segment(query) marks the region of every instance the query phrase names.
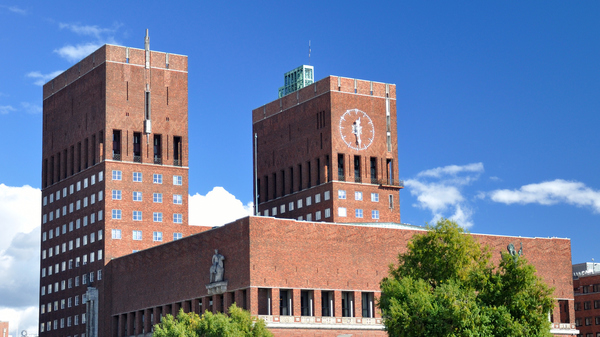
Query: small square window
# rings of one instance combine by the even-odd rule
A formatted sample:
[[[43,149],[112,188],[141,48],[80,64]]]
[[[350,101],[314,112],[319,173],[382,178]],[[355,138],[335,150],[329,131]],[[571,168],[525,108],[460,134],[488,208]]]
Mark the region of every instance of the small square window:
[[[142,240],[142,231],[136,230],[134,230],[132,234],[133,238],[133,240]]]
[[[379,219],[379,211],[377,210],[372,210],[372,219]]]
[[[121,200],[121,191],[119,190],[113,190],[113,200]]]
[[[181,234],[183,233],[173,233],[173,240],[177,240],[181,239],[183,235]]]
[[[122,213],[120,209],[113,209],[112,212],[112,219],[119,220],[121,220],[122,216]]]
[[[112,173],[112,180],[118,180],[118,181],[122,180],[122,172],[119,170],[113,170]],[[78,189],[79,191],[79,187],[78,185]]]
[[[341,217],[345,217],[347,216],[347,212],[345,207],[338,207],[338,216]]]
[[[163,180],[163,178],[162,174],[153,174],[153,183],[158,184],[162,184]]]
[[[361,209],[356,209],[355,212],[355,217],[358,218],[363,218],[363,210]]]
[[[156,222],[162,222],[163,220],[163,216],[162,212],[154,212],[153,215],[153,221]]]
[[[276,216],[277,214],[277,207],[273,207],[271,210],[271,212],[272,216]]]
[[[173,213],[173,222],[176,223],[182,223],[182,214],[175,213],[174,215]]]
[[[173,185],[182,185],[182,176],[174,175],[173,178]]]
[[[162,232],[153,232],[153,241],[157,242],[161,242],[162,240]]]
[[[142,200],[142,192],[136,191],[134,191],[133,194],[133,201],[137,201],[141,202]]]
[[[133,172],[133,182],[142,182],[142,172]]]
[[[133,221],[142,221],[142,212],[140,211],[133,211]]]
[[[344,190],[338,190],[338,199],[346,199],[346,191]]]
[[[362,192],[358,191],[356,191],[355,194],[355,200],[360,201],[364,200],[363,199],[363,195]]]
[[[181,205],[182,203],[182,195],[178,195],[176,194],[174,195],[173,196],[173,202],[174,204],[178,204]]]
[[[119,229],[112,229],[112,239],[121,239],[121,230]]]
[[[374,202],[379,202],[379,193],[371,193],[371,201]]]
[[[153,193],[153,202],[156,203],[162,203],[162,193]]]

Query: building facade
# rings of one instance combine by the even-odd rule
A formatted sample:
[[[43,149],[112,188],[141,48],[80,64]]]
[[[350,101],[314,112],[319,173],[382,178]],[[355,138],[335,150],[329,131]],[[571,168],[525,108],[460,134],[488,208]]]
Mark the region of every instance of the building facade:
[[[600,337],[600,263],[595,263],[583,263],[573,265],[573,283],[575,303],[574,305],[575,313],[575,323],[580,332],[579,337]]]
[[[6,322],[0,321],[0,336],[3,337],[9,337],[9,322]]]
[[[321,221],[341,223],[400,223],[399,191],[404,185],[398,178],[396,99],[395,85],[334,76],[330,76],[256,109],[252,112],[255,153],[255,192],[259,215],[311,221]]]
[[[43,89],[42,228],[40,286],[40,336],[75,336],[91,336],[104,335],[97,318],[108,314],[104,305],[106,301],[105,265],[113,259],[197,232],[202,228],[187,226],[188,214],[187,56],[149,51],[149,40],[146,35],[146,49],[140,49],[105,45],[46,84]]]

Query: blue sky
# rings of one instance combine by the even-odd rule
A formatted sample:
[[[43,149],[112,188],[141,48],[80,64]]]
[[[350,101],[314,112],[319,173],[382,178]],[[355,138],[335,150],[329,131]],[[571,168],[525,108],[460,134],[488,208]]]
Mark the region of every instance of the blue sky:
[[[18,258],[35,261],[25,247],[35,247],[39,229],[39,199],[41,150],[42,94],[40,85],[105,42],[141,48],[146,27],[150,30],[151,49],[189,55],[190,193],[199,204],[234,206],[242,215],[252,200],[251,110],[277,98],[277,88],[283,84],[283,73],[308,61],[308,40],[312,46],[311,64],[315,66],[316,79],[335,75],[397,84],[399,172],[407,187],[401,192],[402,222],[420,226],[441,216],[453,217],[474,232],[506,235],[571,238],[573,263],[599,259],[597,240],[600,234],[600,184],[598,147],[600,143],[600,62],[600,3],[591,1],[379,2],[320,1],[308,2],[124,2],[8,1],[0,5],[0,144],[0,226],[4,232],[10,225],[18,229],[0,244],[0,255],[14,262],[0,265],[7,276],[0,277],[0,314],[18,316],[26,327],[36,313],[29,298],[14,299],[14,303],[2,303],[2,291],[12,291]],[[222,220],[206,219],[203,214],[195,216],[201,224]],[[24,257],[12,251],[19,245]]]

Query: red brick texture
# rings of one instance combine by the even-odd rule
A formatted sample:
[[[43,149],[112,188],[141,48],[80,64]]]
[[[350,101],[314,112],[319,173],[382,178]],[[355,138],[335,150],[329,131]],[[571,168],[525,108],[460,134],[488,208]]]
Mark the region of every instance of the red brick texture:
[[[592,275],[590,276],[581,276],[573,280],[574,293],[575,319],[570,321],[577,323],[581,336],[586,336],[590,334],[595,337],[600,331],[600,275]],[[574,303],[569,303],[572,308]]]
[[[125,314],[176,303],[203,302],[200,311],[208,310],[219,311],[221,298],[228,304],[234,301],[240,304],[240,292],[246,290],[245,305],[254,315],[265,315],[265,299],[270,296],[273,333],[279,336],[303,334],[328,336],[337,331],[322,329],[308,329],[284,329],[285,323],[276,324],[286,316],[279,316],[279,290],[291,290],[294,321],[301,321],[300,295],[302,290],[314,291],[314,317],[321,319],[321,292],[333,291],[336,322],[343,323],[341,297],[343,292],[351,292],[354,296],[354,319],[361,319],[361,292],[374,293],[375,301],[379,296],[379,281],[388,274],[388,264],[396,262],[398,253],[406,252],[406,244],[414,234],[423,233],[419,228],[405,229],[319,223],[261,217],[248,217],[230,224],[114,260],[109,263],[112,303],[111,316],[123,318]],[[475,234],[475,238],[482,244],[489,245],[496,263],[509,243],[523,243],[524,257],[535,266],[542,279],[555,289],[554,298],[572,300],[570,245],[569,239],[547,238],[524,238]],[[223,296],[208,296],[206,286],[209,282],[209,270],[214,249],[225,256],[225,278],[228,282],[227,291]],[[379,336],[382,331],[358,329],[348,333]],[[553,315],[556,323],[561,321],[558,307]],[[381,316],[379,310],[375,310],[375,319]],[[213,300],[213,308],[208,307],[208,300]],[[106,325],[116,320],[107,320]]]

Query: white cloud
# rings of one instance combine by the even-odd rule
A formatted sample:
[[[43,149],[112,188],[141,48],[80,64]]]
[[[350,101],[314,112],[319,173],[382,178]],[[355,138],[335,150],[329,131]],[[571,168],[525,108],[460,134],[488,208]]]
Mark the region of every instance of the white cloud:
[[[63,72],[62,70],[58,70],[47,74],[42,74],[41,72],[37,71],[33,71],[26,74],[26,77],[32,78],[36,80],[34,83],[36,85],[43,86],[45,83],[54,78]]]
[[[591,189],[581,182],[556,179],[557,180],[525,185],[517,190],[511,190],[505,189],[489,192],[488,194],[493,201],[508,204],[518,203],[519,204],[526,204],[535,203],[543,205],[552,205],[560,203],[564,203],[574,205],[580,207],[590,207],[595,213],[600,213],[600,191]]]
[[[252,214],[253,206],[251,202],[245,205],[233,195],[227,191],[222,187],[215,187],[204,196],[197,193],[189,196],[189,225],[214,226],[221,226],[235,220]]]
[[[463,187],[478,179],[484,168],[482,163],[473,163],[464,166],[452,165],[426,170],[417,174],[416,178],[405,180],[405,186],[409,188],[411,195],[416,196],[418,202],[412,206],[431,211],[433,216],[432,223],[443,217],[450,218],[466,228],[473,226],[472,217],[473,213],[462,193]]]
[[[0,317],[4,320],[8,320],[12,329],[16,329],[18,324],[20,330],[26,329],[31,332],[37,332],[38,320],[39,262],[40,252],[40,244],[41,190],[29,186],[11,187],[0,183],[0,224],[2,231],[0,238]]]
[[[30,114],[35,114],[42,113],[43,110],[41,106],[39,105],[26,102],[22,102],[21,105],[25,112],[29,113]]]
[[[9,105],[5,106],[0,106],[0,114],[7,114],[11,112],[16,111],[16,109]]]
[[[11,12],[18,14],[25,15],[27,14],[27,11],[16,6],[12,6],[0,5],[0,8],[5,8]]]
[[[95,41],[91,41],[74,44],[68,44],[60,48],[55,49],[54,52],[71,62],[76,62],[80,60],[84,57],[90,54],[106,43],[116,44],[114,35],[121,25],[116,23],[112,28],[104,28],[94,25],[87,25],[63,23],[59,23],[59,29],[66,29],[78,35],[92,37]]]
[[[53,50],[62,57],[72,62],[76,62],[82,59],[96,50],[103,44],[101,43],[96,43],[88,42],[88,43],[73,45],[67,45],[61,48]]]

